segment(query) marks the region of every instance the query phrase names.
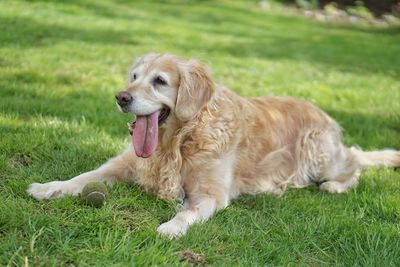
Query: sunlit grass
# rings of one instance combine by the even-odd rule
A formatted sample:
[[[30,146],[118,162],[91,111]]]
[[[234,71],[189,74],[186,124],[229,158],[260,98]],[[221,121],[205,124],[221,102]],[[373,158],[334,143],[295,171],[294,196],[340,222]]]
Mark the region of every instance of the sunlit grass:
[[[126,72],[134,57],[149,51],[171,52],[186,57],[197,57],[210,67],[216,80],[244,96],[273,95],[289,95],[313,101],[341,123],[346,143],[359,145],[366,149],[391,148],[400,149],[400,39],[398,29],[380,29],[321,24],[273,10],[265,11],[258,9],[257,1],[89,1],[3,1],[0,5],[0,265],[62,266],[67,265],[93,266],[170,265],[183,264],[179,251],[189,250],[200,255],[206,263],[217,266],[298,265],[356,265],[395,266],[400,264],[400,196],[400,173],[390,169],[367,171],[361,178],[359,187],[346,195],[332,195],[320,192],[315,187],[299,190],[290,190],[281,198],[265,195],[241,197],[206,223],[193,226],[185,237],[169,242],[156,234],[155,227],[175,214],[175,206],[142,191],[134,185],[118,184],[111,190],[108,202],[102,209],[94,210],[72,197],[52,201],[38,202],[28,197],[25,191],[30,183],[69,178],[98,166],[129,144],[126,124],[131,118],[116,111],[113,95],[123,86]]]

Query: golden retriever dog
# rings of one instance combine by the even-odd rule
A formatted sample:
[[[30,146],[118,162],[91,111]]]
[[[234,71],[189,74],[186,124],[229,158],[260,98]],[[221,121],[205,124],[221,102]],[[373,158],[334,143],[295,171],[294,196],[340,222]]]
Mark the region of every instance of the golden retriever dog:
[[[136,60],[129,72],[126,88],[116,94],[117,104],[121,111],[131,113],[137,120],[128,126],[132,136],[132,143],[119,155],[111,159],[99,168],[82,174],[69,180],[31,184],[27,191],[33,197],[39,200],[57,198],[67,195],[79,195],[82,189],[88,182],[97,181],[106,182],[111,185],[115,181],[124,181],[136,183],[164,199],[183,199],[184,205],[171,220],[160,225],[156,231],[170,238],[184,235],[191,224],[207,220],[218,210],[227,207],[231,200],[242,194],[270,193],[281,195],[288,186],[300,188],[316,183],[320,189],[332,193],[344,193],[356,185],[361,169],[372,166],[400,166],[400,152],[390,150],[366,152],[356,148],[349,148],[342,144],[341,128],[332,118],[311,103],[287,97],[270,96],[247,99],[239,96],[221,85],[215,83],[204,65],[195,60],[185,60],[170,54],[149,53]]]

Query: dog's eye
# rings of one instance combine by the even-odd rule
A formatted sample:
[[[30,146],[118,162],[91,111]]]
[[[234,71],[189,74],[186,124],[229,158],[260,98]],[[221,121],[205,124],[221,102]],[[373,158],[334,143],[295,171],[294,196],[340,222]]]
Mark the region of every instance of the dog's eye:
[[[167,82],[160,76],[156,76],[153,81],[153,84],[156,85],[167,85]]]
[[[137,77],[136,73],[134,73],[133,76],[133,81],[135,81]]]

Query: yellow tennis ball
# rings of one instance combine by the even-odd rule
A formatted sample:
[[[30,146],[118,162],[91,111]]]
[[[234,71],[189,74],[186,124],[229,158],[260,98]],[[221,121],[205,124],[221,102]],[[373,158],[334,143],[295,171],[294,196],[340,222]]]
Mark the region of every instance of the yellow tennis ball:
[[[81,193],[81,198],[85,203],[94,207],[98,208],[102,207],[105,203],[108,195],[107,188],[105,184],[101,182],[89,182],[83,189]]]

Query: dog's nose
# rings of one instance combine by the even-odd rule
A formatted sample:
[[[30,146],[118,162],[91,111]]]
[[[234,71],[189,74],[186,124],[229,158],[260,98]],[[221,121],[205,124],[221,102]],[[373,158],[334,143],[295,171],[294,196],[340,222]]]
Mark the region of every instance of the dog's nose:
[[[115,97],[117,101],[117,103],[121,106],[125,106],[131,103],[133,99],[133,98],[129,92],[125,91],[121,91],[117,93]]]

